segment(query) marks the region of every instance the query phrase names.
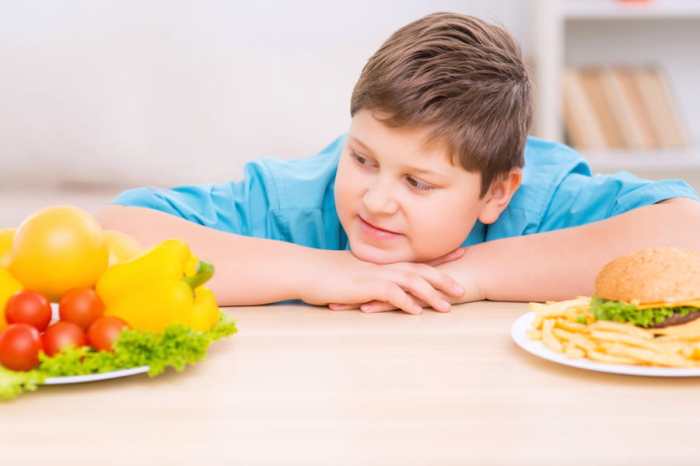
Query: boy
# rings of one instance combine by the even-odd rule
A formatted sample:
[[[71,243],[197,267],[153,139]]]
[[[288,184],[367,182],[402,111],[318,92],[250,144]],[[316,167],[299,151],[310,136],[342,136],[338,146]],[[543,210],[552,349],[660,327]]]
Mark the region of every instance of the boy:
[[[221,305],[253,305],[293,299],[337,309],[359,308],[366,312],[396,309],[418,314],[424,306],[447,312],[451,304],[479,300],[551,300],[591,294],[595,273],[613,257],[655,244],[700,249],[700,206],[696,193],[682,181],[650,182],[624,173],[613,176],[592,176],[586,161],[567,146],[527,137],[531,116],[531,85],[517,45],[505,30],[468,16],[437,12],[399,29],[373,54],[363,70],[352,95],[350,131],[312,158],[294,161],[262,160],[248,163],[244,181],[216,185],[184,186],[172,189],[139,188],[125,192],[98,215],[104,227],[123,230],[148,245],[169,237],[185,238],[196,254],[214,263],[217,271],[211,283]]]

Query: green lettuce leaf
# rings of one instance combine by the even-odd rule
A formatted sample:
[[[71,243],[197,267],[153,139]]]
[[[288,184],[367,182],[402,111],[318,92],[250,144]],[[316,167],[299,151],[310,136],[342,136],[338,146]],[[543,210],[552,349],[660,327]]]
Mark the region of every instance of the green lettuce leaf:
[[[24,392],[33,391],[43,382],[44,378],[43,374],[39,371],[35,370],[25,372],[13,371],[4,368],[0,366],[0,401],[12,400]]]
[[[218,322],[213,328],[205,332],[199,332],[183,325],[170,325],[161,333],[142,331],[132,329],[124,330],[120,335],[112,352],[96,351],[88,347],[70,348],[50,357],[40,353],[40,364],[37,369],[27,372],[16,372],[0,368],[0,400],[11,399],[24,392],[34,390],[47,377],[55,377],[92,374],[143,366],[149,366],[149,375],[152,377],[160,374],[168,368],[172,368],[179,372],[187,366],[202,360],[207,354],[208,348],[212,342],[233,334],[237,331],[235,323],[222,313]]]
[[[590,310],[598,320],[605,320],[630,323],[638,326],[647,328],[661,323],[676,313],[683,316],[700,309],[688,306],[682,306],[666,308],[660,308],[638,309],[635,305],[618,301],[607,300],[594,296],[591,301]]]

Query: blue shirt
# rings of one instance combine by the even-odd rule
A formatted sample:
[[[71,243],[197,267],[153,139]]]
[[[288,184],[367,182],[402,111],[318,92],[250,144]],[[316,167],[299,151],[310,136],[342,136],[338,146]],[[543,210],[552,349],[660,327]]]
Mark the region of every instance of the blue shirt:
[[[208,227],[241,235],[280,240],[321,249],[348,249],[348,240],[337,215],[334,199],[334,181],[339,158],[346,138],[342,135],[315,156],[300,160],[261,159],[246,164],[244,180],[215,184],[179,186],[171,189],[144,187],[125,191],[112,201],[116,204],[156,209]],[[613,175],[592,175],[589,165],[576,151],[564,145],[530,137],[526,145],[522,183],[508,206],[494,224],[485,225],[478,221],[462,245],[466,246],[493,240],[577,226],[609,218],[636,208],[677,197],[699,199],[697,193],[682,180],[649,181],[622,171]]]

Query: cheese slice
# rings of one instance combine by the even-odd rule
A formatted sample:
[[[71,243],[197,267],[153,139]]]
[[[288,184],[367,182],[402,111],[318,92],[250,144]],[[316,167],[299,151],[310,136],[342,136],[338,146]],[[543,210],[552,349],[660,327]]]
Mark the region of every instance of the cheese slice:
[[[641,310],[643,309],[656,308],[662,308],[679,307],[683,306],[700,308],[700,300],[690,300],[686,301],[664,302],[649,303],[641,304],[636,304],[637,308]],[[634,302],[630,304],[635,304]]]

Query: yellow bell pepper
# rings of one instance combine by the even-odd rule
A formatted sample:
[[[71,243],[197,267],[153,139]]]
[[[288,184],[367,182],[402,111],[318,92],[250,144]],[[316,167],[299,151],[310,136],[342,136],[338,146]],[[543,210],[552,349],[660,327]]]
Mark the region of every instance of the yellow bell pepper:
[[[195,300],[193,305],[190,325],[194,329],[200,331],[206,331],[212,328],[218,322],[220,314],[216,298],[212,290],[204,286],[201,286],[195,289]]]
[[[5,317],[5,307],[9,298],[23,289],[23,287],[20,282],[13,277],[9,271],[3,268],[0,268],[0,331],[6,327],[7,323]]]
[[[142,255],[130,261],[112,266],[101,276],[96,285],[96,292],[105,305],[105,315],[113,315],[126,321],[131,327],[142,330],[161,331],[170,324],[177,323],[187,325],[192,325],[193,311],[209,299],[206,292],[200,292],[201,297],[197,296],[196,290],[213,275],[213,266],[193,255],[187,244],[179,240],[166,240]]]

